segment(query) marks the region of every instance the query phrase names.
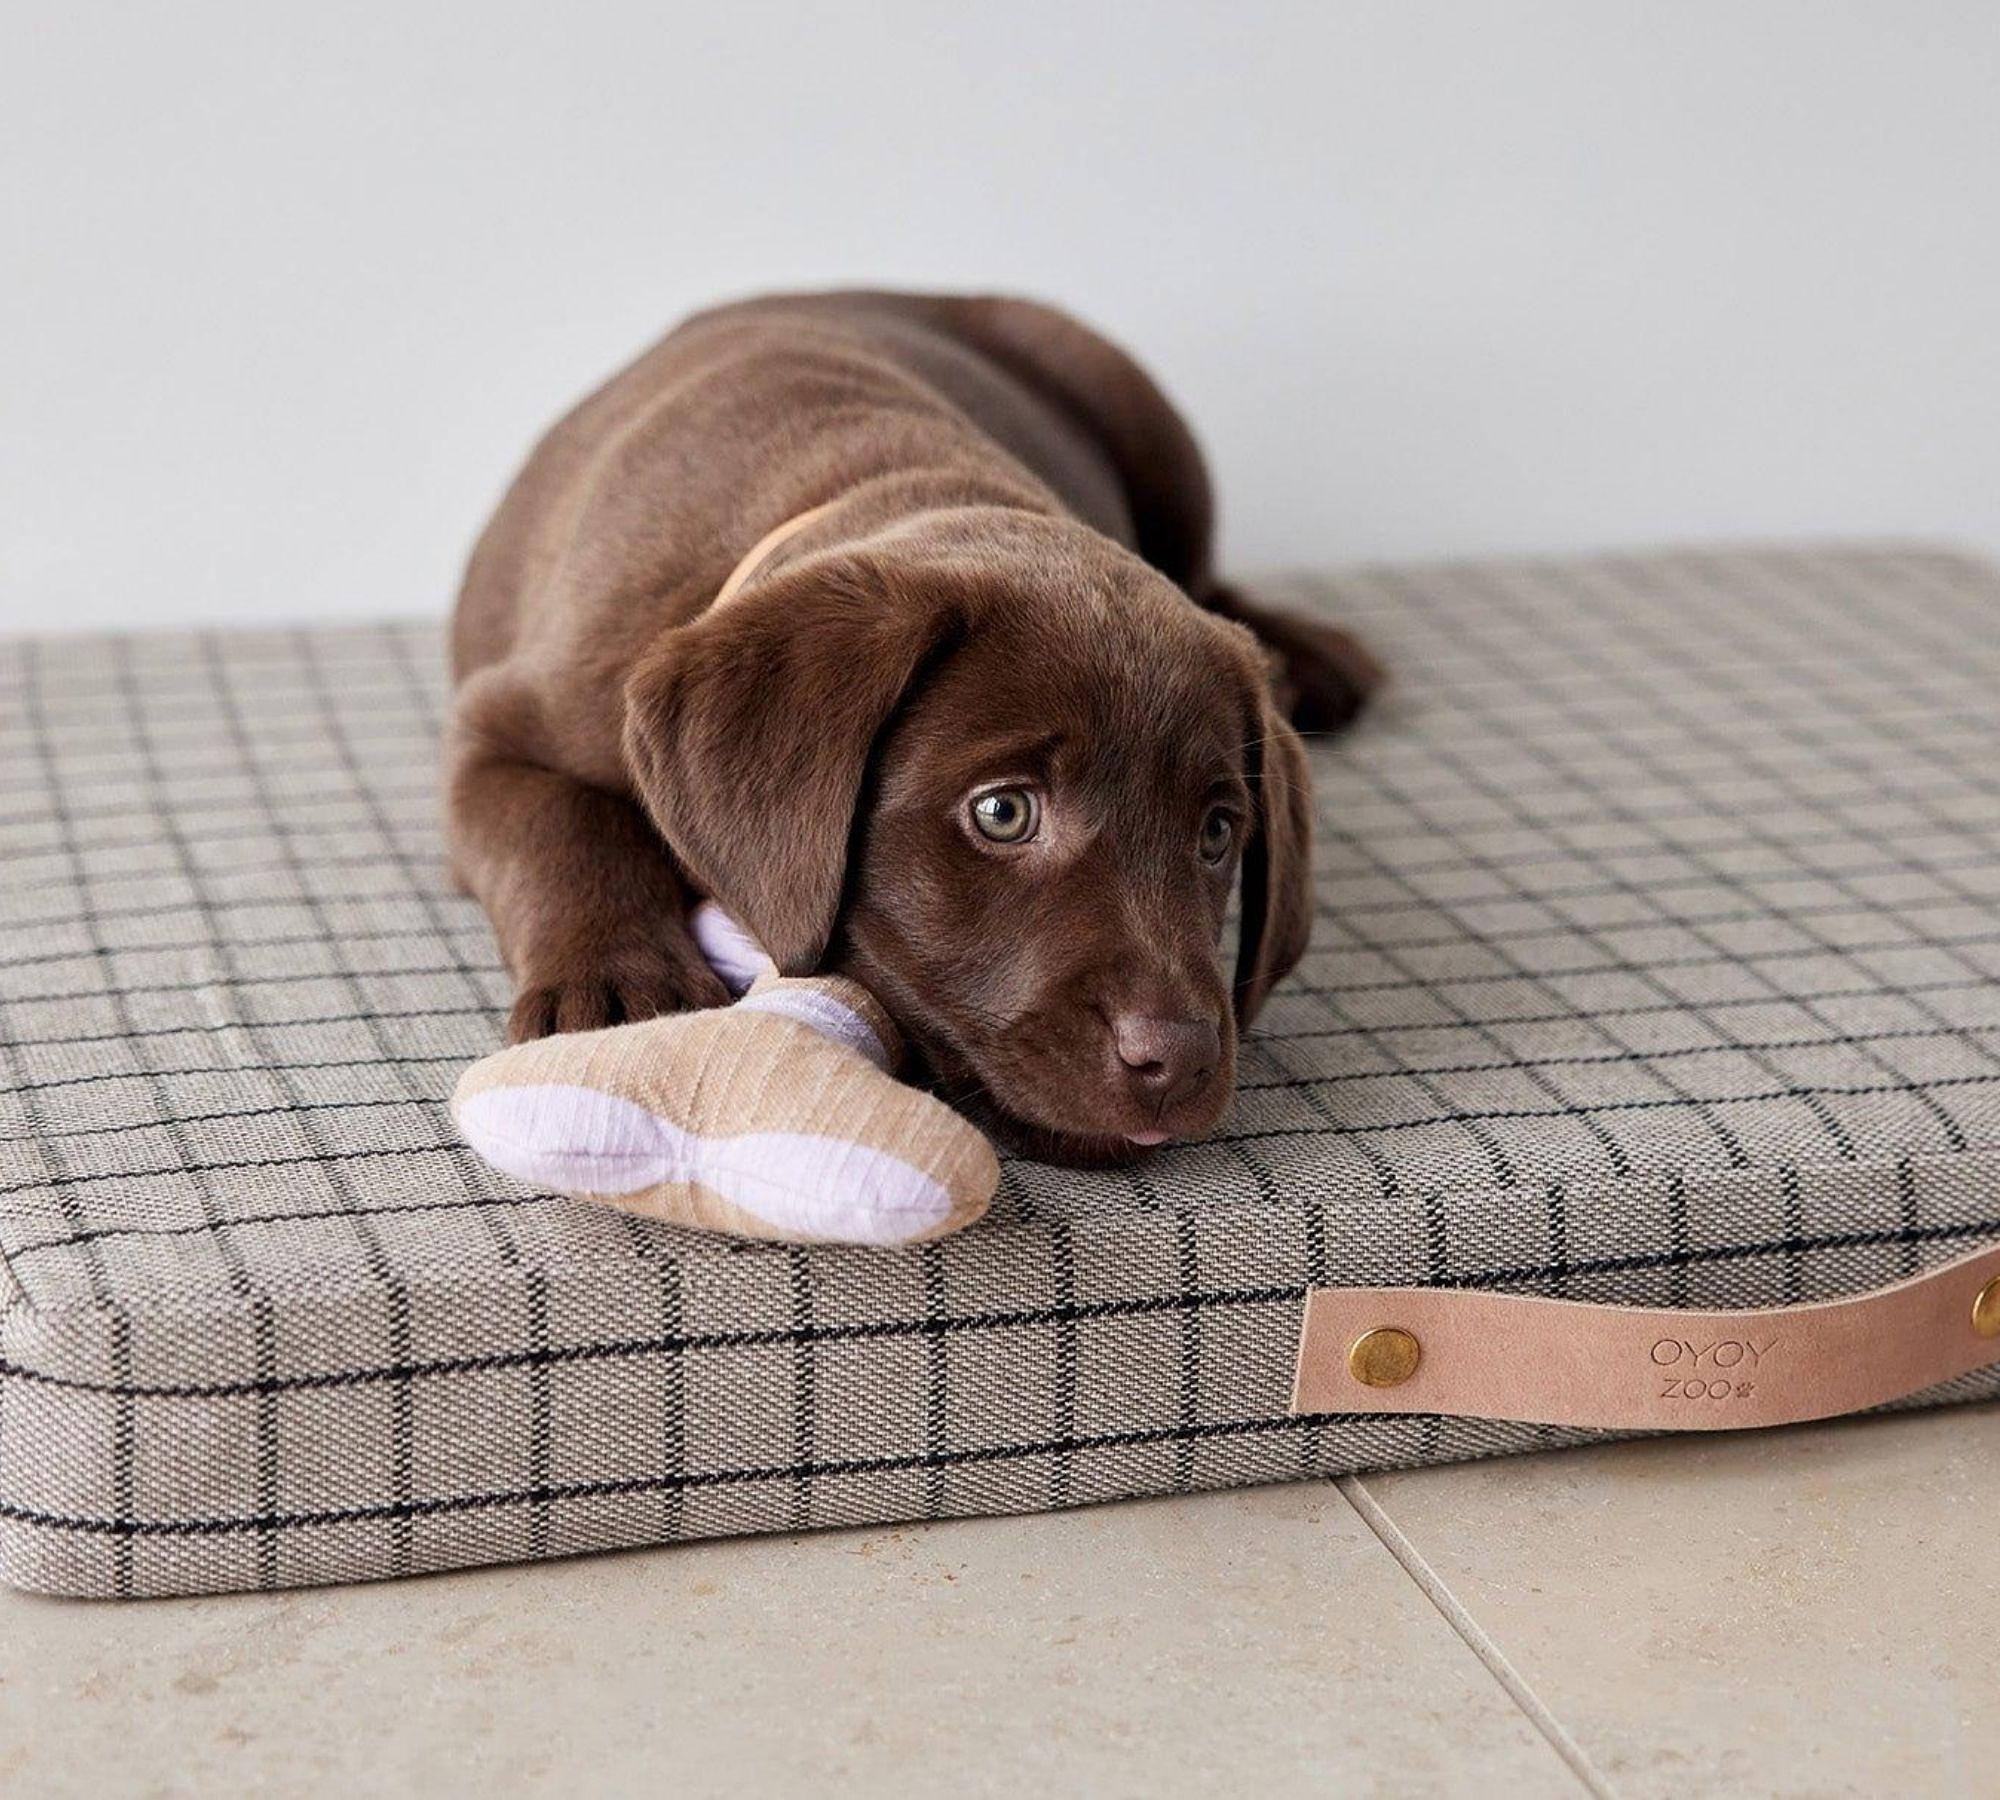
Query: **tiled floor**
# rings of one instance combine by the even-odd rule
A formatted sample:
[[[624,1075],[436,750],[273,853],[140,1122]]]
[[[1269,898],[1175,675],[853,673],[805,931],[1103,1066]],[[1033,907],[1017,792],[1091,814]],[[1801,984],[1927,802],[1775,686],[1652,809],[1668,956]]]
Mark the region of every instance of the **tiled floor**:
[[[1323,1486],[1294,1486],[1031,1518],[724,1543],[355,1589],[117,1607],[0,1596],[0,1793],[1011,1793],[1968,1795],[2000,1791],[1999,1407],[1982,1407],[1764,1434],[1648,1442]]]

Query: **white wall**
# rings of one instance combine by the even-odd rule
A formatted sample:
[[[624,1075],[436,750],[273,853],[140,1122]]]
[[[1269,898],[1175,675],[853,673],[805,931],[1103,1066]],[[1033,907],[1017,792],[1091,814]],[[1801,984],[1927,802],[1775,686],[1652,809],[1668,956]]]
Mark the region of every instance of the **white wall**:
[[[723,0],[119,5],[8,0],[0,52],[0,624],[42,626],[375,614],[446,606],[465,544],[536,428],[693,303],[753,288],[852,280],[1025,289],[1069,301],[1146,356],[1191,412],[1218,465],[1232,561],[1345,560],[1744,535],[1934,533],[2000,550],[2000,8],[1987,1],[1469,4],[1162,5],[936,0],[786,7]]]

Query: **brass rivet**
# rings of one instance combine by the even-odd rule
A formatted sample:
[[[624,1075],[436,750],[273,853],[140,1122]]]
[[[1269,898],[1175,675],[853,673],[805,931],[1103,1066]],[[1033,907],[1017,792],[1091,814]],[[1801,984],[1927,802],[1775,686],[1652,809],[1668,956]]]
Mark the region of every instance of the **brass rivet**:
[[[1358,1382],[1371,1387],[1393,1387],[1407,1381],[1415,1372],[1421,1360],[1421,1347],[1417,1337],[1398,1327],[1379,1327],[1364,1333],[1351,1347],[1348,1360],[1350,1372]],[[1996,1329],[2000,1329],[2000,1305],[1996,1305]]]
[[[1974,1300],[1972,1311],[1972,1322],[1975,1333],[1982,1338],[2000,1337],[2000,1276],[1987,1283]]]

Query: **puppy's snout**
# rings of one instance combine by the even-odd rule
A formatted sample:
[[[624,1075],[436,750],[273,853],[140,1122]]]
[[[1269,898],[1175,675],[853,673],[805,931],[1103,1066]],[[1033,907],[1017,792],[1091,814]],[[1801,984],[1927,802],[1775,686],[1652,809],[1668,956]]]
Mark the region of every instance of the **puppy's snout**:
[[[1196,1092],[1214,1073],[1222,1055],[1219,1025],[1212,1019],[1174,1018],[1127,1012],[1114,1017],[1112,1033],[1117,1055],[1135,1092],[1156,1110],[1164,1110]]]

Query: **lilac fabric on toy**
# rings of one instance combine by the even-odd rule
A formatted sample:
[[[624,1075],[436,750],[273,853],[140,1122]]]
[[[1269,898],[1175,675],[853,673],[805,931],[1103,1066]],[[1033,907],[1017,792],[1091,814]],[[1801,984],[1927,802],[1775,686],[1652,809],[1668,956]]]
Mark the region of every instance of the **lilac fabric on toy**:
[[[698,945],[714,970],[733,994],[741,996],[764,974],[775,972],[775,965],[761,945],[713,900],[704,900],[695,910],[690,921]]]
[[[867,1245],[902,1243],[923,1235],[944,1221],[955,1204],[947,1187],[907,1161],[867,1145],[808,1132],[760,1131],[731,1135],[700,1134],[617,1094],[581,1085],[551,1083],[490,1089],[470,1097],[458,1108],[459,1129],[485,1160],[519,1180],[569,1193],[616,1197],[671,1183],[699,1184],[784,1234]]]

